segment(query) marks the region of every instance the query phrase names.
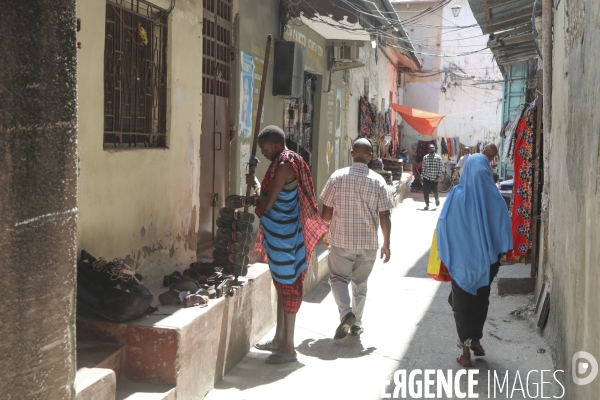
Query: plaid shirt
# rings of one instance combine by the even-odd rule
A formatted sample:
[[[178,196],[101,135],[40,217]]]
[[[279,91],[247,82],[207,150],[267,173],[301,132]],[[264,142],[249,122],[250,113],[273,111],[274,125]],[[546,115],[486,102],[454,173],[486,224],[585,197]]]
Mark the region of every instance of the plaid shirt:
[[[340,169],[333,174],[326,184],[320,196],[324,205],[334,209],[329,231],[328,240],[332,246],[348,249],[378,249],[378,242],[379,212],[393,209],[393,204],[389,194],[385,180],[379,174],[369,169],[365,163],[354,163],[351,167]]]
[[[319,241],[328,230],[329,224],[320,217],[315,195],[311,173],[308,166],[301,156],[290,150],[286,149],[273,161],[264,176],[261,186],[261,191],[268,192],[277,168],[282,162],[286,162],[290,164],[294,170],[298,186],[300,219],[306,250],[306,260],[307,270],[310,265],[310,259],[313,251]],[[264,234],[260,223],[254,250],[261,253],[263,262],[267,262],[267,257],[266,250],[263,244]],[[255,212],[259,218],[265,211],[263,206],[259,203],[256,207]]]
[[[442,169],[443,165],[440,155],[433,153],[435,154],[428,154],[423,158],[422,165],[422,177],[427,180],[434,181],[440,177],[442,173]]]

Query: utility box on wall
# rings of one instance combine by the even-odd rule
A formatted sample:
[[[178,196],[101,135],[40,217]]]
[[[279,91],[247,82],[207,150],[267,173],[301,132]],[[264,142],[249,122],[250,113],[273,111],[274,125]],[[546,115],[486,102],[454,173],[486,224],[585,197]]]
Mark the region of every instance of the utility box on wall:
[[[304,70],[304,48],[299,44],[294,42],[275,40],[274,51],[273,93],[273,96],[300,97],[302,92],[302,86]]]

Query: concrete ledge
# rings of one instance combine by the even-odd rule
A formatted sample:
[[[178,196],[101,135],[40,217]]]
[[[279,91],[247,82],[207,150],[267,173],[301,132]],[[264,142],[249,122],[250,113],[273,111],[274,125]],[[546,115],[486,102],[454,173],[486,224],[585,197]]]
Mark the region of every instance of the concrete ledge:
[[[313,252],[309,268],[303,286],[303,298],[314,289],[322,279],[323,280],[328,274],[327,257],[330,251],[321,244],[319,244]]]
[[[103,368],[84,368],[77,369],[75,380],[75,400],[115,400],[116,382],[116,378],[114,370]]]
[[[125,352],[123,374],[126,379],[144,382],[168,384],[176,387],[177,399],[201,399],[236,364],[246,355],[252,345],[265,335],[275,323],[271,293],[274,289],[267,264],[253,264],[249,269],[247,281],[233,296],[210,301],[206,308],[183,308],[179,305],[159,306],[159,312],[125,323],[115,323],[88,315],[77,315],[77,340],[118,342],[123,343]],[[158,302],[158,295],[166,290],[158,282],[148,286],[155,296],[155,306]]]
[[[525,294],[532,293],[535,289],[535,278],[530,277],[530,266],[523,264],[515,264],[511,265],[501,265],[498,275],[498,295],[517,294]]]

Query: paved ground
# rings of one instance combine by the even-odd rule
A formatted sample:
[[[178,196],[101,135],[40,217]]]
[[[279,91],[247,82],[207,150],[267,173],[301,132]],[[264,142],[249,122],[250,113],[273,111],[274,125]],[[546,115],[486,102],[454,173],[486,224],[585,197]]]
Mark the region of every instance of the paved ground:
[[[363,321],[366,332],[359,338],[349,336],[339,342],[331,339],[340,320],[326,279],[306,298],[297,317],[296,337],[298,362],[281,366],[271,366],[264,363],[269,353],[253,350],[207,395],[206,400],[255,399],[380,399],[383,391],[391,394],[395,384],[386,387],[385,383],[398,370],[433,369],[459,371],[462,367],[455,361],[460,353],[456,345],[457,338],[452,313],[447,301],[450,288],[449,284],[435,282],[425,274],[432,234],[441,208],[423,212],[422,195],[414,193],[394,210],[392,218],[392,258],[386,265],[378,261],[369,281],[369,293]],[[529,381],[529,396],[522,394],[517,376],[519,370],[523,388],[527,386],[526,380],[529,370],[553,370],[552,361],[541,337],[530,329],[526,321],[509,314],[531,300],[528,296],[499,297],[494,287],[483,343],[487,353],[487,357],[475,359],[475,365],[479,372],[475,389],[480,398],[494,398],[493,386],[488,397],[488,370],[496,371],[503,381],[507,369],[510,389],[516,388],[512,395],[497,390],[496,398],[541,398],[540,393],[535,394],[536,384],[539,389],[540,373],[531,373]],[[545,384],[543,396],[561,395],[560,387],[554,384]],[[544,382],[552,381],[552,374],[545,373]],[[466,380],[463,376],[460,387],[466,390]],[[408,393],[405,398],[422,398]],[[273,330],[264,338],[272,338]],[[559,380],[564,381],[564,375],[558,375]],[[436,398],[456,398],[441,396]]]

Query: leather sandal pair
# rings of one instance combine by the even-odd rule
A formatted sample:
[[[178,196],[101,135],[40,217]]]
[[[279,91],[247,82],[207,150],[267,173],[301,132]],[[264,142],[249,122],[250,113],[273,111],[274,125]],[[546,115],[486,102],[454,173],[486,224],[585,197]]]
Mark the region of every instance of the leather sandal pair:
[[[249,254],[250,249],[248,245],[241,243],[234,242],[226,238],[221,237],[217,237],[212,241],[216,249],[222,250],[226,251],[230,253],[242,255],[244,256]]]
[[[251,196],[229,195],[231,196],[226,197],[225,202],[228,208],[232,208],[234,209],[244,207],[254,206],[254,198],[255,197]]]
[[[217,230],[216,235],[218,237],[224,238],[237,243],[247,244],[251,243],[253,238],[251,233],[245,233],[236,231],[229,227],[220,228],[220,226]]]
[[[199,288],[199,284],[192,278],[188,276],[182,276],[168,291],[159,295],[159,301],[162,306],[167,305],[178,302],[180,301],[179,297],[179,293],[188,291],[191,292],[196,292]]]
[[[252,224],[233,220],[228,218],[223,217],[219,217],[216,221],[217,227],[222,228],[228,228],[234,231],[237,231],[243,233],[252,233],[253,229]]]
[[[174,284],[180,279],[182,275],[179,271],[175,271],[169,275],[164,276],[163,281],[163,285],[164,287],[168,287]]]
[[[232,253],[228,252],[227,250],[215,249],[212,254],[213,258],[217,261],[230,264],[243,266],[249,264],[249,257],[244,255]]]
[[[232,208],[226,207],[220,208],[219,215],[222,217],[227,218],[233,220],[252,224],[255,220],[255,215],[251,213],[247,212],[240,211]]]

